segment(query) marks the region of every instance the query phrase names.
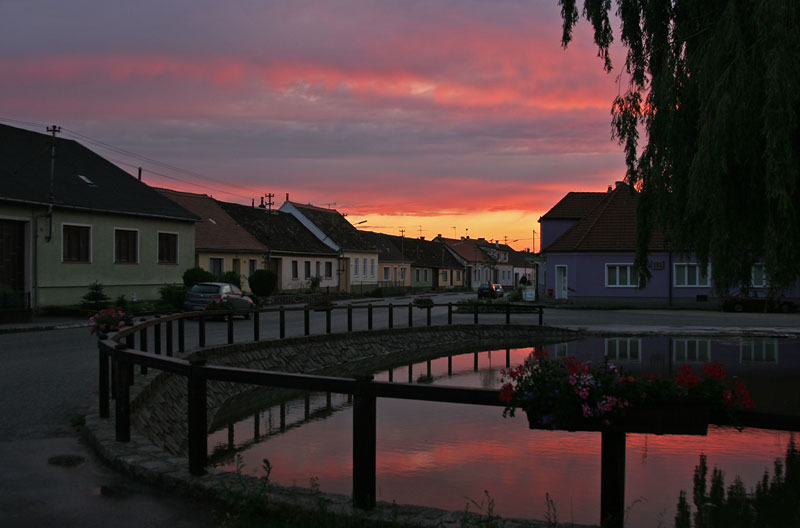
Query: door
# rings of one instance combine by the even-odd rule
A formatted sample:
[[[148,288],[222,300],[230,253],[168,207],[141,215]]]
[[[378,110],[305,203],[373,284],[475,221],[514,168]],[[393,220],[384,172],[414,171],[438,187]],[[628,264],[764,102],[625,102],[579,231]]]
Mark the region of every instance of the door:
[[[568,297],[568,282],[567,265],[557,265],[555,268],[556,281],[555,286],[555,298],[566,300]]]
[[[0,306],[16,306],[22,304],[25,287],[25,262],[24,251],[25,245],[24,222],[3,220],[0,223]]]

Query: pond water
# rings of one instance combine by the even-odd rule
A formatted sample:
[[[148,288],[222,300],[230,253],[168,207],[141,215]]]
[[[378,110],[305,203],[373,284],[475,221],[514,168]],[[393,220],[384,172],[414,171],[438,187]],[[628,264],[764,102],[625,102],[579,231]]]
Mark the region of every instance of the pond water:
[[[551,498],[560,522],[597,525],[600,509],[600,433],[530,430],[521,410],[515,418],[502,418],[502,408],[386,399],[377,399],[377,500],[404,504],[415,504],[464,511],[486,512],[489,496],[494,502],[494,513],[504,517],[543,519],[547,513],[546,496]],[[212,464],[233,471],[237,452],[242,458],[245,473],[257,474],[265,457],[272,465],[271,481],[282,485],[318,486],[322,491],[349,494],[352,490],[352,404],[345,395],[313,394],[262,410],[208,436]],[[738,474],[750,490],[766,471],[773,472],[774,459],[784,457],[792,432],[710,426],[707,436],[629,434],[627,438],[626,477],[627,527],[672,526],[679,493],[684,489],[691,498],[693,471],[701,453],[707,455],[709,467],[723,470],[727,487]],[[546,346],[551,357],[572,356],[602,362],[605,355],[630,371],[669,374],[687,362],[698,366],[709,360],[721,362],[730,375],[740,376],[748,385],[759,409],[790,415],[800,414],[800,392],[795,387],[800,368],[800,342],[774,339],[720,339],[626,338],[601,338]],[[501,368],[520,364],[532,349],[525,348],[464,354],[401,367],[375,375],[376,380],[490,388],[498,388]]]

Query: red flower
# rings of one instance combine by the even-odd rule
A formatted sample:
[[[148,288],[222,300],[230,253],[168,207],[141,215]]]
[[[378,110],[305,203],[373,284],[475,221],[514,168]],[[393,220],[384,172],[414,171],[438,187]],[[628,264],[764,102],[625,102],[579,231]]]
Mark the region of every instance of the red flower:
[[[514,388],[511,383],[507,383],[502,385],[499,397],[500,401],[502,401],[507,403],[511,401],[513,397],[514,393]]]
[[[716,362],[706,362],[704,366],[704,372],[707,377],[715,378],[721,380],[725,378],[727,374],[723,366]]]
[[[680,367],[679,374],[675,378],[675,383],[682,386],[689,388],[697,386],[701,382],[701,377],[695,374],[691,366],[687,364]]]
[[[585,362],[578,359],[575,357],[571,356],[563,359],[564,364],[571,374],[581,374],[588,373],[590,369],[591,364],[589,362]]]

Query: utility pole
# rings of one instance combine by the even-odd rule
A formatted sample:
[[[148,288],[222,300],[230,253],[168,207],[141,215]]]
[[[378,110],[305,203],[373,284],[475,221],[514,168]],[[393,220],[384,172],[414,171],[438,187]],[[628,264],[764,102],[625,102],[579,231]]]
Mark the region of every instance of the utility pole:
[[[274,203],[272,200],[272,199],[275,195],[273,193],[269,193],[265,195],[267,197],[267,201],[266,205],[268,206],[268,212],[272,213],[271,212],[271,206],[275,204]]]
[[[53,202],[54,200],[54,181],[55,159],[55,140],[53,140],[51,144],[50,153],[51,160],[50,173],[50,201]],[[57,133],[61,133],[61,127],[54,125],[46,128],[47,132],[51,132],[54,139]]]

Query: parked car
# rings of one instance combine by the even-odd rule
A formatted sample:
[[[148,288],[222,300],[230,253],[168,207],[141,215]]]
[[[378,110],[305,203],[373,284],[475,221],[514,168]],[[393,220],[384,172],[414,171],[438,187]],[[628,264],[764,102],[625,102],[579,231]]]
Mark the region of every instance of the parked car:
[[[214,282],[202,282],[193,286],[187,293],[184,302],[184,311],[195,311],[204,310],[211,303],[231,302],[236,313],[243,312],[244,318],[250,318],[250,310],[254,308],[254,302],[249,297],[245,296],[241,289],[235,285],[230,283]]]
[[[479,286],[477,293],[479,298],[496,298],[504,296],[504,291],[502,285],[498,284],[483,284]]]
[[[723,299],[723,310],[735,312],[780,312],[785,313],[797,311],[797,306],[794,302],[786,300],[770,298],[745,297],[741,296],[734,296]]]

